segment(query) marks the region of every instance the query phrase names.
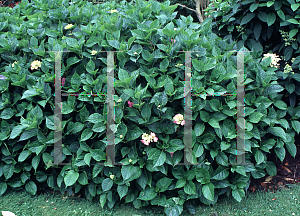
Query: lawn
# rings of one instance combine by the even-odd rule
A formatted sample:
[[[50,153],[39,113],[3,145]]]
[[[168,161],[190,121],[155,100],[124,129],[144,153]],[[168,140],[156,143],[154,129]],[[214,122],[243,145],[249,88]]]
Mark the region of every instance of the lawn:
[[[116,206],[111,210],[107,209],[102,209],[99,203],[95,198],[92,202],[85,199],[74,197],[66,197],[60,193],[39,195],[33,196],[24,191],[16,191],[8,190],[5,194],[0,197],[0,211],[9,211],[14,213],[18,216],[27,216],[42,215],[53,216],[62,215],[66,216],[70,215],[89,215],[106,216],[110,215],[117,216],[139,216],[146,215],[150,216],[165,215],[163,209],[159,207],[144,207],[138,210],[133,207],[132,204],[123,204]],[[294,184],[275,192],[267,192],[257,191],[253,193],[248,193],[245,199],[244,199],[239,203],[232,198],[223,197],[215,206],[209,206],[201,205],[197,207],[194,215],[201,216],[216,216],[239,215],[270,215],[274,216],[291,215],[300,215],[300,184]],[[186,216],[191,215],[185,207],[182,216]]]

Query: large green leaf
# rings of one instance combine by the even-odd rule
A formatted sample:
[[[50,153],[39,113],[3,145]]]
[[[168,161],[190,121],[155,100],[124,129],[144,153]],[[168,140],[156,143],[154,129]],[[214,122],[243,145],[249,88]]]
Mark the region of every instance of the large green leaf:
[[[292,156],[295,158],[297,151],[296,145],[293,143],[285,143],[286,147],[288,151],[291,155]]]
[[[104,179],[102,183],[102,187],[103,191],[107,191],[110,190],[113,185],[113,182],[111,178],[108,178]]]
[[[212,183],[208,183],[208,184],[203,185],[202,190],[202,192],[205,198],[213,202],[214,200],[214,185]]]
[[[239,202],[241,202],[242,198],[245,197],[245,191],[243,189],[239,188],[232,190],[232,196]]]
[[[146,189],[141,191],[138,198],[136,199],[138,199],[146,201],[154,199],[157,195],[156,191],[155,193],[155,188],[153,187],[147,187]]]
[[[187,181],[187,182],[184,186],[184,192],[187,194],[191,194],[189,195],[196,194],[196,189],[195,184],[191,181]]]
[[[247,13],[247,15],[243,17],[243,19],[241,21],[240,25],[242,25],[246,24],[252,20],[255,16],[255,14],[253,13]]]
[[[73,185],[74,185],[79,177],[79,173],[74,171],[75,170],[70,170],[64,178],[64,181],[67,187]]]
[[[122,185],[118,185],[117,190],[118,194],[119,194],[121,200],[124,196],[126,196],[128,192],[128,186],[124,184]]]
[[[286,140],[286,134],[284,130],[280,127],[271,127],[266,131],[276,136],[280,137],[285,140]]]
[[[32,181],[30,181],[26,183],[25,187],[26,191],[30,193],[31,195],[35,195],[37,191],[37,187],[35,183]]]

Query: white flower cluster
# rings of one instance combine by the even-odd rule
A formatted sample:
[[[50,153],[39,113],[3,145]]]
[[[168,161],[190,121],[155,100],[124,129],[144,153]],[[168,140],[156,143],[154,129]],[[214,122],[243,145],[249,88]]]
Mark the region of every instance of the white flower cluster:
[[[174,123],[184,125],[185,123],[185,121],[182,114],[177,114],[173,117],[173,121]]]
[[[144,143],[145,145],[149,145],[150,142],[157,142],[158,140],[158,139],[155,134],[156,133],[151,132],[151,134],[149,135],[145,133],[142,135],[142,139],[144,140],[141,140],[143,144]]]
[[[264,60],[266,58],[271,57],[271,62],[270,66],[273,67],[274,65],[277,69],[279,65],[280,66],[278,63],[279,60],[281,60],[278,55],[270,53],[266,53],[268,54],[264,54],[264,56],[262,60]]]
[[[35,69],[39,69],[37,68],[41,67],[41,62],[38,60],[36,60],[32,62],[31,65],[31,70]]]

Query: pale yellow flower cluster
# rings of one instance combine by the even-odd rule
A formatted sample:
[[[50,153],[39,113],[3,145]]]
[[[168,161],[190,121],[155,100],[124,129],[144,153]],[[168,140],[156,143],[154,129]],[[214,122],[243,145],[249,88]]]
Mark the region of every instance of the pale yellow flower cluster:
[[[32,62],[31,65],[31,70],[35,69],[39,69],[37,68],[41,67],[41,62],[38,60],[36,60]]]
[[[65,26],[65,29],[69,29],[73,27],[73,24],[69,24]]]
[[[176,66],[175,64],[176,67],[183,66],[183,64],[179,64],[179,62]]]
[[[14,68],[14,64],[17,64],[19,62],[15,61],[12,65],[13,69]]]
[[[173,121],[174,123],[184,125],[185,123],[185,121],[182,114],[177,114],[173,117]]]
[[[293,75],[294,73],[291,66],[288,64],[286,64],[284,70],[283,74],[284,73],[290,73],[290,71]]]
[[[133,160],[131,159],[129,159],[130,164]]]
[[[91,55],[94,55],[98,52],[94,50],[92,52],[91,50]]]
[[[271,57],[271,62],[270,66],[273,67],[274,65],[277,69],[279,65],[280,66],[278,63],[279,60],[281,60],[278,55],[277,55],[270,53],[266,53],[268,54],[264,54],[264,56],[262,60],[264,60],[266,58]]]
[[[110,175],[110,178],[113,180],[115,176],[114,175]]]
[[[117,102],[122,102],[122,101],[121,97],[120,100],[119,98]]]
[[[116,10],[111,10],[110,13],[119,12]]]

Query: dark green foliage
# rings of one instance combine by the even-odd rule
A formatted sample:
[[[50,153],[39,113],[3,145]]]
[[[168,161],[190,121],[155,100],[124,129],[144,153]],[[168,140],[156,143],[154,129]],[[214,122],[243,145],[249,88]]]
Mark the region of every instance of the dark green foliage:
[[[300,128],[300,106],[288,106],[282,99],[284,90],[292,91],[293,87],[279,84],[281,75],[276,68],[270,66],[271,58],[262,60],[261,54],[245,53],[244,61],[245,85],[245,158],[248,165],[229,165],[236,162],[236,143],[237,99],[235,95],[212,97],[204,94],[222,93],[233,94],[237,92],[237,55],[229,51],[246,49],[239,49],[230,35],[223,38],[212,32],[212,18],[206,19],[202,25],[193,22],[192,16],[177,18],[176,6],[167,1],[160,3],[156,1],[137,1],[133,4],[122,1],[119,5],[114,2],[94,5],[85,1],[66,2],[51,0],[42,0],[37,3],[29,3],[25,0],[14,8],[0,8],[0,51],[1,59],[0,72],[8,79],[0,79],[0,196],[6,191],[7,187],[24,188],[31,194],[35,194],[42,183],[62,192],[83,192],[88,199],[99,198],[100,206],[112,208],[121,200],[132,204],[137,208],[148,205],[164,206],[166,215],[181,215],[184,202],[196,199],[206,204],[214,204],[222,194],[232,195],[238,202],[244,197],[251,177],[256,178],[277,174],[274,164],[266,160],[266,156],[272,152],[282,161],[286,155],[285,148],[294,157],[296,153],[294,137]],[[106,143],[107,108],[104,96],[72,96],[62,97],[62,161],[68,165],[53,165],[54,159],[54,81],[55,57],[51,50],[71,50],[62,54],[61,74],[65,81],[62,93],[107,93],[107,54],[99,51],[123,51],[114,54],[115,90],[115,161],[123,166],[100,165],[106,161]],[[175,51],[192,51],[192,92],[203,95],[192,97],[192,135],[189,161],[200,165],[175,165],[184,162],[184,126],[174,123],[174,116],[185,112],[185,53]],[[143,134],[155,133],[158,140],[147,145],[141,142]],[[286,73],[289,78],[299,81],[297,74]],[[299,63],[299,58],[295,58],[293,68]],[[42,65],[31,65],[38,60]],[[189,201],[189,208],[193,209]]]

